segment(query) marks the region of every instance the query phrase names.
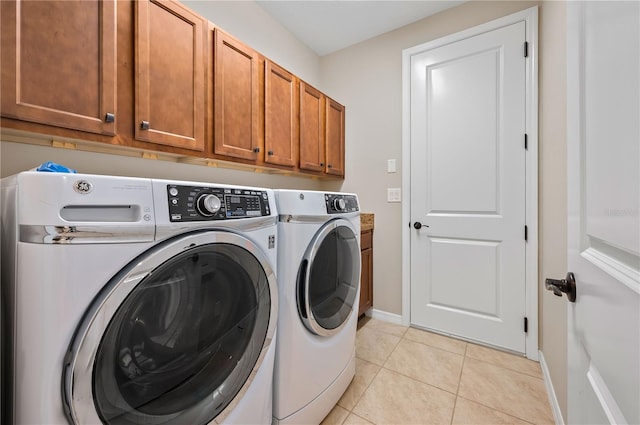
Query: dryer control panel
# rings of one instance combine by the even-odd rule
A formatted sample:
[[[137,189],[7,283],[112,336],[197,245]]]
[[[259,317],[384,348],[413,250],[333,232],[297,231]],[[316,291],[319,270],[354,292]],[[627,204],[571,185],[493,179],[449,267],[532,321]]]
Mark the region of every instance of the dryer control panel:
[[[329,214],[335,214],[355,212],[359,211],[358,203],[356,196],[352,195],[342,194],[325,194],[325,202],[328,215]]]
[[[169,184],[167,188],[167,192],[170,222],[217,220],[258,217],[271,215],[267,191],[222,187],[192,186],[175,185]]]

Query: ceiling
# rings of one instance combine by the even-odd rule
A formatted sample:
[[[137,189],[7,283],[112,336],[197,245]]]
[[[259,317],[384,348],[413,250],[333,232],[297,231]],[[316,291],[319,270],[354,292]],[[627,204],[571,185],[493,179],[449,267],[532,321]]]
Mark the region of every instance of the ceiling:
[[[464,2],[449,0],[441,1],[431,0],[413,1],[395,0],[389,1],[355,0],[300,0],[296,1],[268,0],[256,0],[258,4],[275,19],[320,56],[325,55],[414,22],[449,8],[456,6]]]

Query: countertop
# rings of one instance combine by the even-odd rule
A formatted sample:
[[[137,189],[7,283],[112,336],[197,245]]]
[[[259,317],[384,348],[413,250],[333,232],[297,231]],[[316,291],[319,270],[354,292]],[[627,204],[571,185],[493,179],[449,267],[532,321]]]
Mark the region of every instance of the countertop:
[[[374,229],[374,214],[372,213],[361,213],[360,216],[361,231],[372,230]]]

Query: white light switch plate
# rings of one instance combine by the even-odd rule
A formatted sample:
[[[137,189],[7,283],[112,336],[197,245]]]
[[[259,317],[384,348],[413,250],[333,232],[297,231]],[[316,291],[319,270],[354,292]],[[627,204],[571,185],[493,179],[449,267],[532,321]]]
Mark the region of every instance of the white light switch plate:
[[[401,202],[401,188],[388,188],[387,191],[387,201],[390,202]]]
[[[387,161],[387,172],[390,173],[396,173],[397,171],[396,164],[396,160],[394,159],[390,159],[388,160]]]

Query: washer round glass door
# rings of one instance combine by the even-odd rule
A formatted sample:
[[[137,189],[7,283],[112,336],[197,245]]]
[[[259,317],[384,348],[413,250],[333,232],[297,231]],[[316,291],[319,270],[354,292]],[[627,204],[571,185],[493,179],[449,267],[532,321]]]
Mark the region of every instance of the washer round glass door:
[[[337,333],[347,322],[355,304],[360,282],[361,261],[359,245],[355,229],[351,223],[344,219],[337,219],[329,222],[320,229],[311,242],[303,258],[298,276],[297,291],[298,308],[302,319],[307,328],[318,335],[327,336]]]
[[[73,423],[140,424],[205,424],[234,407],[236,395],[250,383],[251,372],[259,367],[258,361],[269,346],[275,330],[277,309],[272,307],[272,301],[277,300],[275,276],[264,255],[250,240],[232,233],[208,231],[180,237],[161,244],[139,257],[109,283],[87,312],[70,349],[71,360],[65,370],[65,404]]]

